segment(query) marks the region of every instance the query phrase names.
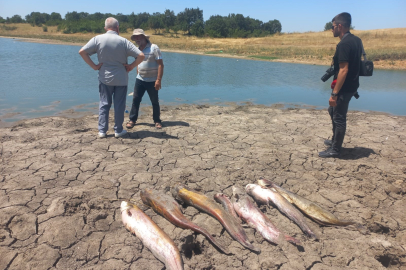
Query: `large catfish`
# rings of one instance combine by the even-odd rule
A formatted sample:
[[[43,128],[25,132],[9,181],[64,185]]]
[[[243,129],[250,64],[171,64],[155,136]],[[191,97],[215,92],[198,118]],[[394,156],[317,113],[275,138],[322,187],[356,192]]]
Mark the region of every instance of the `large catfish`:
[[[187,204],[196,208],[212,216],[218,220],[228,232],[232,238],[239,242],[243,246],[256,252],[260,252],[260,250],[251,244],[244,230],[241,225],[237,220],[237,219],[224,210],[223,208],[212,199],[211,199],[206,196],[195,191],[188,190],[182,185],[178,184],[172,189],[173,196],[181,200]]]
[[[181,210],[180,206],[173,197],[167,195],[162,192],[151,189],[144,189],[140,194],[143,203],[149,206],[156,212],[164,217],[174,225],[184,229],[190,229],[194,231],[202,234],[223,252],[230,255],[230,252],[225,248],[218,243],[215,238],[212,237],[209,232],[195,224],[184,216]]]
[[[251,196],[257,201],[261,203],[268,204],[272,202],[280,211],[293,221],[300,227],[302,231],[312,238],[318,239],[317,238],[316,234],[311,230],[307,223],[303,214],[273,188],[265,188],[261,186],[254,184],[248,184],[245,189],[247,193]]]
[[[126,228],[140,239],[144,245],[152,252],[155,257],[165,264],[166,269],[171,270],[183,270],[183,262],[179,250],[171,238],[153,222],[151,218],[135,205],[127,201],[122,201],[121,206],[122,220]]]
[[[268,180],[264,179],[258,180],[258,184],[264,187],[269,187],[273,188],[287,200],[298,208],[309,217],[319,224],[324,225],[346,226],[355,224],[355,222],[349,221],[339,220],[335,215],[328,211],[324,209],[315,203],[306,199],[283,188]]]
[[[285,240],[294,244],[300,244],[300,241],[290,236],[283,234],[271,221],[251,200],[247,194],[238,188],[233,187],[233,194],[232,203],[236,212],[237,212],[238,216],[250,226],[255,229],[268,241],[276,244],[280,244],[284,240]],[[225,196],[224,198],[228,200]]]

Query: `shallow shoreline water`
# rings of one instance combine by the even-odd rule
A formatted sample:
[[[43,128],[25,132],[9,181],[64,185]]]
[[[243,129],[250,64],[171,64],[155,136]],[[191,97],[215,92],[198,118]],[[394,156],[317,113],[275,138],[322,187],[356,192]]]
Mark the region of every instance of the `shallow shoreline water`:
[[[290,63],[310,65],[330,65],[329,61],[313,59],[311,61],[307,61],[295,59],[276,59],[268,60],[255,58],[251,58],[245,55],[225,54],[208,54],[201,52],[193,51],[179,50],[161,49],[162,52],[177,53],[200,55],[229,58],[241,59],[257,61],[277,62],[284,63]],[[15,39],[20,40],[24,42],[41,43],[45,44],[66,45],[78,46],[82,46],[86,43],[81,44],[74,42],[66,42],[58,40],[46,39],[32,38],[16,37],[4,36],[0,36],[0,38],[4,38]],[[395,67],[389,64],[387,65],[377,65],[376,61],[374,69],[379,70],[377,69],[388,70],[406,70],[406,66],[401,66]]]

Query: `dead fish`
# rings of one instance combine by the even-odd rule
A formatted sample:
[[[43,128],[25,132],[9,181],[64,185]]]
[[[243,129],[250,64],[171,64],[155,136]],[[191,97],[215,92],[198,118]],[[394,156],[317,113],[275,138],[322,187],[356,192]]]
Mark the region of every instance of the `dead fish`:
[[[305,214],[316,222],[322,225],[327,225],[346,226],[355,224],[355,222],[349,221],[343,221],[339,220],[336,216],[324,209],[315,203],[306,199],[283,188],[268,180],[262,178],[262,179],[258,180],[258,184],[264,187],[272,187],[287,200],[294,205],[300,209]]]
[[[218,193],[214,195],[214,197],[215,201],[221,204],[225,210],[237,219],[240,220],[234,209],[234,207],[229,198],[225,194],[221,193]]]
[[[128,230],[137,236],[148,249],[152,252],[155,257],[165,264],[166,269],[175,270],[183,270],[183,262],[179,250],[171,238],[152,221],[153,220],[134,204],[127,201],[122,201],[121,206],[122,219],[125,226]]]
[[[251,227],[255,229],[268,241],[276,244],[280,244],[284,240],[285,240],[294,244],[300,244],[300,241],[291,236],[285,235],[274,225],[271,221],[251,200],[246,194],[242,192],[239,188],[233,187],[233,200],[232,204],[239,217]]]
[[[217,219],[228,232],[232,238],[239,242],[242,245],[247,248],[259,253],[261,251],[251,244],[244,230],[239,222],[231,215],[227,212],[218,204],[213,200],[202,194],[186,189],[183,185],[178,184],[172,189],[173,196],[180,199],[187,204],[192,206],[212,216]]]
[[[317,236],[312,231],[308,225],[302,213],[298,210],[288,201],[273,188],[265,188],[255,184],[248,184],[246,187],[246,192],[256,200],[262,203],[268,204],[271,202],[284,214],[298,225],[304,233],[313,238],[317,239]]]
[[[184,216],[179,205],[174,198],[161,192],[151,189],[144,189],[140,194],[143,203],[149,206],[156,212],[164,217],[174,225],[184,229],[190,229],[194,231],[202,234],[223,252],[227,254],[231,254],[229,251],[218,243],[215,238],[212,237],[209,232],[195,224]]]

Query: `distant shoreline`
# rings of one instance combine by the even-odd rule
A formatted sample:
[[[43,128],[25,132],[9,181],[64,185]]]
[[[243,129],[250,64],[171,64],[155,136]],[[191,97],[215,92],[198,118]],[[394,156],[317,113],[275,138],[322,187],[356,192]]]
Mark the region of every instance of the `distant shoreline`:
[[[174,50],[168,49],[161,49],[162,52],[178,53],[187,54],[199,55],[219,57],[230,58],[250,60],[259,61],[268,61],[270,60],[258,59],[254,59],[243,55],[221,54],[206,54],[202,52],[196,51],[190,51],[175,49]],[[24,42],[37,43],[46,44],[63,45],[82,46],[85,44],[80,44],[76,42],[67,42],[59,40],[48,39],[34,38],[18,37],[0,36],[0,38],[16,39]],[[297,60],[292,60],[276,59],[271,62],[292,63],[300,64],[319,65],[326,65],[326,63],[318,62],[303,61]]]
[[[185,50],[175,49],[166,49],[161,47],[161,51],[164,52],[176,53],[189,54],[220,57],[239,59],[261,61],[288,63],[302,64],[311,65],[329,65],[329,63],[325,60],[311,59],[313,60],[291,59],[265,59],[255,58],[249,55],[240,55],[224,53],[218,54],[219,53],[213,54],[209,53],[200,51]],[[48,44],[62,45],[83,46],[84,44],[77,42],[69,42],[56,39],[34,38],[29,37],[11,36],[1,36],[0,34],[0,38],[14,39],[25,42]],[[375,63],[375,69],[394,70],[406,70],[406,66],[396,66],[396,67],[389,65],[377,65],[378,60]]]

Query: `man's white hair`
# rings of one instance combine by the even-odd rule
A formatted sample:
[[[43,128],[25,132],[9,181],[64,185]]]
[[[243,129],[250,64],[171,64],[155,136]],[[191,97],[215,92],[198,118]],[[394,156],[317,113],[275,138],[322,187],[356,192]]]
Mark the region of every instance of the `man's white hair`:
[[[114,29],[118,27],[119,25],[119,24],[118,20],[112,17],[110,17],[105,20],[105,28],[108,29]]]

